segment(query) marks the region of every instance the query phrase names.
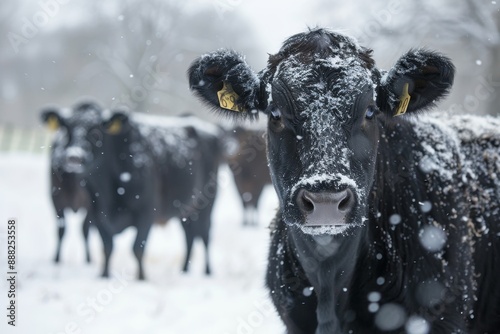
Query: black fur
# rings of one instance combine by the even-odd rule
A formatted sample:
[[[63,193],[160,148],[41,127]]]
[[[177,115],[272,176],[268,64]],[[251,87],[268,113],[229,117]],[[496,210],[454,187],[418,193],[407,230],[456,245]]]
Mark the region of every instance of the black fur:
[[[186,257],[183,270],[188,270],[193,242],[197,238],[201,238],[206,247],[206,273],[210,274],[208,249],[212,210],[217,188],[216,184],[218,167],[221,157],[218,133],[204,131],[195,117],[172,118],[169,124],[163,124],[164,118],[155,118],[151,120],[145,115],[137,121],[124,111],[116,111],[108,120],[97,117],[88,117],[88,125],[83,132],[80,122],[66,128],[69,137],[74,138],[79,137],[78,145],[90,158],[82,162],[78,175],[81,187],[89,197],[88,213],[86,220],[98,229],[103,241],[105,259],[102,276],[109,277],[109,262],[113,247],[113,236],[131,226],[137,228],[137,235],[133,247],[134,253],[138,261],[138,279],[145,279],[142,259],[150,228],[154,222],[164,224],[170,219],[176,217],[181,221],[186,237]],[[67,124],[69,119],[58,114]]]
[[[449,59],[437,53],[424,50],[412,50],[402,56],[388,72],[377,70],[369,52],[349,38],[324,29],[315,29],[291,37],[277,54],[270,56],[268,67],[259,73],[260,84],[252,96],[259,96],[261,111],[268,116],[267,147],[272,179],[280,200],[280,208],[272,225],[272,237],[266,281],[274,303],[289,333],[403,333],[418,325],[424,333],[500,333],[500,286],[495,278],[500,272],[499,251],[500,183],[496,177],[500,172],[500,119],[469,119],[444,115],[410,117],[404,116],[394,117],[405,83],[411,96],[406,114],[415,115],[432,106],[450,91],[455,68]],[[302,204],[304,191],[327,198],[348,190],[354,195],[344,220],[334,220],[339,227],[327,224],[311,228],[308,211],[316,209],[308,198],[310,209]],[[209,104],[212,92],[197,92]],[[477,129],[467,130],[473,121],[481,122]],[[243,83],[231,82],[234,87]]]
[[[88,157],[74,155],[66,149],[69,147],[78,147],[82,138],[71,134],[74,129],[77,125],[87,131],[91,129],[94,125],[100,122],[101,112],[101,108],[96,102],[90,101],[85,101],[79,103],[72,107],[71,113],[66,117],[60,115],[58,108],[47,108],[41,112],[41,118],[42,122],[47,123],[52,116],[52,121],[57,120],[58,126],[57,133],[54,138],[51,145],[51,168],[50,172],[51,188],[51,197],[56,213],[58,228],[58,242],[54,260],[57,264],[60,260],[62,243],[66,228],[65,210],[70,209],[75,212],[81,208],[88,210],[82,226],[85,244],[86,256],[86,261],[90,263],[90,254],[88,242],[88,237],[90,226],[91,226],[89,213],[90,203],[90,198],[84,183],[81,173],[73,168],[80,164],[80,165],[88,163]],[[92,119],[87,118],[87,114],[92,114]],[[76,161],[81,158],[83,161]]]
[[[195,60],[188,71],[189,83],[190,87],[197,95],[205,97],[209,106],[233,118],[252,118],[257,117],[257,109],[259,109],[259,102],[258,97],[260,93],[258,78],[248,66],[242,56],[231,50],[219,50]],[[224,82],[230,83],[234,91],[238,94],[239,98],[236,102],[244,111],[238,112],[232,112],[226,109],[221,108],[217,94],[223,87]]]
[[[438,101],[448,94],[453,84],[455,68],[450,59],[436,52],[423,49],[411,50],[400,58],[388,73],[383,83],[379,86],[378,91],[379,97],[377,101],[381,110],[391,112],[391,116],[394,114],[405,83],[409,83],[409,93],[411,97],[407,112],[417,111],[421,112],[435,106]]]

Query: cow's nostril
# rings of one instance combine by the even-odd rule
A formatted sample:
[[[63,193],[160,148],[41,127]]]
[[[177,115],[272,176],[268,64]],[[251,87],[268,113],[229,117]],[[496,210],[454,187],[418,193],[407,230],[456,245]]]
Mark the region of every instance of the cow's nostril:
[[[68,157],[68,159],[67,159],[69,163],[82,163],[83,159],[80,157],[70,156],[72,157]]]
[[[313,201],[309,198],[308,197],[306,192],[304,192],[301,197],[302,204],[305,212],[310,212],[314,211],[314,205]]]
[[[302,189],[298,192],[296,201],[298,206],[301,211],[305,213],[309,213],[313,212],[315,207],[314,204],[314,200],[311,195],[307,190]]]
[[[355,206],[355,197],[353,192],[348,188],[339,192],[311,192],[302,188],[297,194],[296,202],[306,221],[306,225],[339,225],[346,224],[346,219]]]
[[[354,202],[354,196],[351,190],[350,189],[346,189],[345,192],[345,197],[339,202],[338,207],[339,211],[348,211],[352,209]]]
[[[338,207],[340,211],[346,211],[344,210],[348,207],[349,199],[350,198],[345,197],[347,198],[345,198],[340,202]]]

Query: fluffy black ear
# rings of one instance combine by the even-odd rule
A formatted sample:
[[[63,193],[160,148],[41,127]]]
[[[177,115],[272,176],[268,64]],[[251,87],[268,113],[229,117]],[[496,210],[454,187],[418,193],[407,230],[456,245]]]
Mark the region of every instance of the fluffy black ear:
[[[203,55],[193,62],[188,71],[190,88],[195,92],[197,96],[215,110],[236,118],[252,118],[256,116],[260,104],[258,99],[260,87],[260,80],[257,75],[249,66],[241,55],[231,50],[220,50]]]
[[[54,131],[58,129],[65,124],[63,117],[60,115],[58,110],[54,108],[49,108],[42,110],[40,115],[41,119],[42,122],[45,123],[50,130]]]
[[[103,127],[108,134],[115,135],[119,134],[124,133],[130,129],[130,125],[128,113],[123,111],[115,111],[108,120],[103,121]]]
[[[377,96],[377,104],[381,110],[388,113],[392,116],[396,116],[408,113],[424,110],[433,106],[440,99],[446,96],[449,92],[453,83],[455,68],[450,59],[438,53],[425,50],[411,50],[401,57],[394,66],[387,73],[382,76]]]

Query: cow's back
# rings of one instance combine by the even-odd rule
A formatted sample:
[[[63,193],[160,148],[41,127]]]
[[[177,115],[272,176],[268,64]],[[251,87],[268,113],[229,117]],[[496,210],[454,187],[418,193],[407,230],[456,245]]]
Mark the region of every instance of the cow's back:
[[[500,287],[497,282],[500,271],[500,264],[498,260],[500,256],[500,119],[492,117],[482,117],[466,115],[449,118],[446,123],[455,132],[461,146],[463,154],[463,165],[467,187],[467,195],[469,210],[468,224],[472,240],[477,286],[476,296],[478,300],[476,304],[474,321],[478,327],[478,333],[489,332],[500,327]]]
[[[500,231],[498,224],[494,223],[500,221],[500,119],[492,117],[481,117],[468,115],[451,117],[446,123],[455,131],[463,152],[464,170],[466,175],[470,198],[471,208],[471,216],[477,228],[484,232],[489,229],[496,233]]]
[[[456,137],[461,149],[462,159],[463,180],[457,180],[457,182],[466,184],[470,218],[469,223],[475,236],[486,236],[486,239],[499,237],[500,225],[500,119],[492,117],[481,117],[469,115],[443,118],[443,122]]]
[[[159,175],[157,203],[157,222],[162,223],[173,217],[183,218],[190,215],[193,211],[199,211],[212,206],[216,193],[217,171],[220,160],[220,155],[218,129],[207,124],[203,125],[199,120],[193,117],[170,118],[140,117],[138,121],[141,132],[148,143],[148,149],[155,163],[156,171]]]

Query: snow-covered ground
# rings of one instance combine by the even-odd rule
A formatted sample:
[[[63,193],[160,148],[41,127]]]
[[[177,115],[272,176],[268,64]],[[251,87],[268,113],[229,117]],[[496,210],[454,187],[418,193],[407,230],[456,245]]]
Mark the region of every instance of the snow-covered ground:
[[[264,278],[269,235],[267,226],[275,211],[277,200],[271,187],[266,189],[260,202],[260,225],[256,228],[243,228],[241,208],[235,188],[226,168],[221,169],[219,192],[214,211],[211,245],[211,260],[213,275],[207,278],[203,273],[204,254],[201,242],[195,243],[190,273],[180,273],[184,254],[184,237],[179,222],[172,221],[164,227],[156,226],[151,230],[145,254],[145,268],[147,279],[144,283],[136,281],[136,262],[132,252],[132,247],[135,231],[130,229],[115,237],[115,246],[111,261],[112,278],[108,279],[99,278],[102,260],[101,240],[96,230],[91,230],[90,240],[92,261],[90,265],[85,263],[83,239],[81,232],[81,212],[70,216],[62,251],[62,261],[58,266],[52,263],[56,244],[56,221],[49,195],[48,181],[48,155],[14,154],[0,154],[0,269],[4,277],[7,271],[6,254],[7,219],[17,218],[17,316],[15,328],[7,325],[7,283],[5,277],[0,280],[0,294],[1,316],[0,333],[40,333],[44,334],[77,333],[164,333],[215,333],[220,334],[283,333],[284,329],[271,303],[264,285]]]

